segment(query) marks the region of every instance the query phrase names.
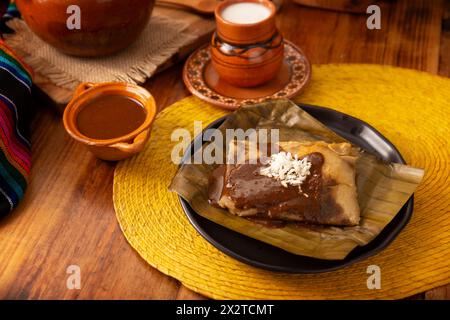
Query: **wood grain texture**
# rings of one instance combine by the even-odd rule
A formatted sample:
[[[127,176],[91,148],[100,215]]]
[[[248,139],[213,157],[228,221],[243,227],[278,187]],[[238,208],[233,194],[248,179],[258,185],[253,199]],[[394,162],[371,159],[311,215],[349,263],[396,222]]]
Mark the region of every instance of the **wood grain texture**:
[[[333,10],[337,11],[357,13],[365,13],[368,6],[372,4],[378,4],[380,1],[372,0],[293,0],[298,4],[323,9]]]
[[[445,285],[447,286],[443,286],[430,290],[423,295],[425,295],[425,299],[430,300],[450,300],[450,285]]]
[[[32,125],[33,163],[31,182],[23,202],[14,213],[0,223],[0,298],[21,299],[202,299],[203,297],[185,288],[177,281],[164,275],[144,262],[127,243],[116,221],[112,200],[112,185],[114,164],[97,160],[80,145],[71,140],[64,130],[59,116],[50,109],[48,100],[36,98],[36,114]],[[349,14],[301,6],[286,0],[276,22],[285,37],[301,47],[313,63],[371,63],[395,65],[450,76],[450,50],[448,20],[448,4],[441,0],[399,0],[382,4],[382,30],[366,30],[366,15]],[[145,85],[153,94],[160,110],[189,94],[183,85],[181,77],[182,64],[178,63],[156,76]],[[73,263],[81,267],[81,290],[67,290],[66,285],[66,268]],[[444,286],[410,298],[416,299],[449,299],[450,286]]]

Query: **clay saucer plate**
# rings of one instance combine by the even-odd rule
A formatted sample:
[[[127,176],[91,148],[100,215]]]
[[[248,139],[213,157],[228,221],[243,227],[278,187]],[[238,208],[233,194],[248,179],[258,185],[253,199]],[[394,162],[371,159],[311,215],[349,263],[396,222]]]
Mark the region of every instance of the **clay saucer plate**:
[[[263,85],[251,88],[242,88],[230,85],[221,79],[211,64],[211,57],[209,44],[197,49],[188,59],[185,64],[183,72],[183,79],[186,86],[191,93],[199,98],[212,104],[224,108],[234,110],[245,104],[252,104],[278,98],[289,98],[299,94],[309,81],[311,76],[311,67],[309,61],[301,50],[291,42],[285,40],[284,62],[280,71],[274,79]]]

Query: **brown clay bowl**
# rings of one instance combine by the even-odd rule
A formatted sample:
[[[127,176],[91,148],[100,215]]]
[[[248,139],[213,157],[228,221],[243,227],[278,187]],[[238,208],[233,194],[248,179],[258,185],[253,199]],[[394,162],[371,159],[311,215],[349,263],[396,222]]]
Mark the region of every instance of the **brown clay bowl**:
[[[67,106],[64,112],[63,119],[63,123],[66,130],[71,137],[88,148],[97,158],[110,161],[118,161],[132,156],[140,152],[145,146],[150,137],[152,125],[156,115],[156,106],[154,98],[145,88],[129,83],[115,83],[102,83],[98,84],[90,83],[83,83],[79,85],[74,94],[73,98]],[[103,95],[120,95],[130,97],[141,103],[146,112],[146,117],[143,123],[135,130],[129,133],[119,137],[108,139],[96,139],[88,137],[82,134],[78,128],[77,121],[77,117],[81,109],[85,107],[91,100]]]
[[[15,0],[23,18],[32,31],[43,40],[64,53],[77,56],[91,57],[112,54],[125,48],[135,41],[147,25],[154,6],[155,0],[76,0]],[[67,19],[71,16],[67,12],[67,8],[72,5],[79,6],[81,13],[81,29],[70,30],[67,26]]]

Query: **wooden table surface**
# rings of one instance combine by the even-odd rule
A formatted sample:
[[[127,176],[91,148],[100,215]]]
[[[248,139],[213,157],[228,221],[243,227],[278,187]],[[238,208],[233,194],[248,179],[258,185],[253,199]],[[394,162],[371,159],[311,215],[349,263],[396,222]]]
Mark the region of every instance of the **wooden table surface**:
[[[202,297],[185,288],[176,280],[165,275],[149,266],[127,243],[118,225],[112,203],[112,188],[114,164],[97,160],[80,145],[71,140],[63,129],[60,116],[54,112],[44,100],[36,98],[36,114],[32,125],[33,163],[31,182],[23,202],[15,212],[0,222],[0,298],[23,299],[201,299]],[[396,0],[381,4],[382,22],[381,30],[367,30],[366,25],[367,15],[348,14],[305,7],[286,1],[278,17],[278,25],[285,37],[301,47],[313,63],[366,63],[385,64],[421,70],[450,77],[450,1],[440,0]],[[189,95],[182,82],[181,76],[182,62],[155,77],[145,85],[155,97],[160,110]],[[66,270],[69,265],[79,265],[81,269],[81,290],[68,290],[66,286]],[[418,299],[450,299],[450,284],[412,297]]]

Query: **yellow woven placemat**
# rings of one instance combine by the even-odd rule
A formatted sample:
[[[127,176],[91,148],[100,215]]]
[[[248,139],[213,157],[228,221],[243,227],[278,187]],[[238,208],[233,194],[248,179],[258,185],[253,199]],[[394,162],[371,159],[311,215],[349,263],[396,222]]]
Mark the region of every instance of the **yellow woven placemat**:
[[[170,135],[175,128],[182,127],[193,131],[193,120],[200,120],[205,125],[227,113],[191,97],[180,101],[163,111],[155,122],[151,139],[143,153],[118,165],[114,176],[114,203],[119,223],[128,241],[147,262],[164,273],[177,279],[192,290],[213,298],[244,299],[341,299],[402,298],[450,282],[450,151],[448,139],[450,135],[450,80],[415,71],[383,66],[357,65],[321,65],[313,68],[313,81],[297,101],[331,107],[366,121],[374,126],[397,146],[410,165],[425,168],[425,178],[416,193],[414,214],[412,220],[391,245],[378,255],[337,271],[314,275],[295,275],[269,272],[240,263],[217,250],[199,235],[189,223],[180,207],[177,196],[167,190],[177,167],[171,163],[171,151],[176,142],[171,142]],[[367,267],[374,264],[381,268],[381,289],[367,289]]]

